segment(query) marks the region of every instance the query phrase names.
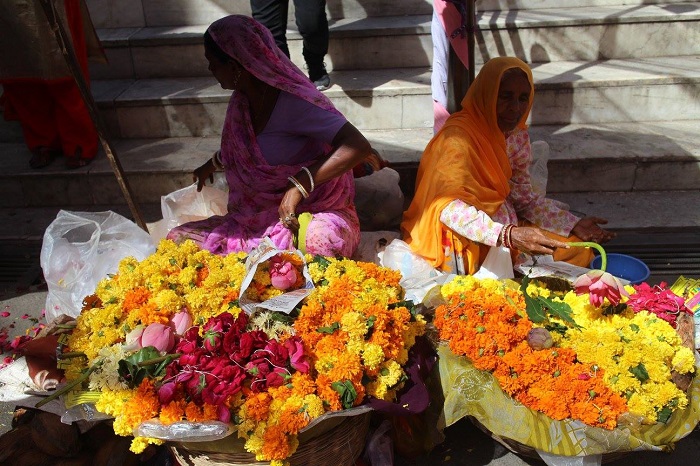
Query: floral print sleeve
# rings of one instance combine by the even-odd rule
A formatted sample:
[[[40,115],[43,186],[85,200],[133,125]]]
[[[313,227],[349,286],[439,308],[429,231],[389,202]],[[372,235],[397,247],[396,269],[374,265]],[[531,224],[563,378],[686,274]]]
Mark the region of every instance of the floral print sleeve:
[[[527,220],[548,231],[564,236],[568,236],[575,225],[580,219],[565,209],[561,208],[557,201],[550,199],[534,192],[531,184],[530,175],[528,170],[532,160],[530,140],[527,130],[517,130],[507,138],[507,151],[513,173],[510,182],[511,191],[508,197],[508,201],[517,212],[518,218]]]
[[[485,244],[489,246],[497,246],[498,238],[503,227],[503,225],[494,221],[484,212],[460,200],[454,200],[447,205],[441,213],[440,220],[443,224],[455,232],[464,237],[475,242]]]

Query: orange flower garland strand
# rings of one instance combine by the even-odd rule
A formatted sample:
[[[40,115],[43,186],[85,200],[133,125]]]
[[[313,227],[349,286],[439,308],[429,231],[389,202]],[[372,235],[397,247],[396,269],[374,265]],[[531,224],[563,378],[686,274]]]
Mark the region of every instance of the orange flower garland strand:
[[[575,352],[565,348],[554,348],[533,350],[526,341],[527,335],[532,326],[524,311],[524,299],[511,288],[479,287],[470,291],[454,292],[446,297],[447,302],[436,309],[434,324],[439,330],[441,339],[449,341],[450,348],[455,354],[466,356],[473,364],[475,368],[492,372],[504,392],[527,407],[539,411],[556,420],[571,418],[579,420],[589,425],[609,429],[616,428],[618,416],[628,411],[626,401],[610,389],[604,382],[602,370],[595,370],[577,362]]]

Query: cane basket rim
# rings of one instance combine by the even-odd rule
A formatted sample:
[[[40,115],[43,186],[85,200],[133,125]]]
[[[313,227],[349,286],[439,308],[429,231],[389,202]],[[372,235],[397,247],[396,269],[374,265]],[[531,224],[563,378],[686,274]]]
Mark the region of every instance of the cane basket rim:
[[[348,466],[353,465],[364,449],[365,443],[370,421],[370,412],[344,417],[333,428],[323,431],[319,435],[301,440],[295,453],[287,459],[291,466]],[[170,444],[170,450],[180,465],[191,466],[270,466],[270,461],[257,461],[252,453],[244,452],[217,452],[196,450],[191,442],[186,445],[180,444]]]

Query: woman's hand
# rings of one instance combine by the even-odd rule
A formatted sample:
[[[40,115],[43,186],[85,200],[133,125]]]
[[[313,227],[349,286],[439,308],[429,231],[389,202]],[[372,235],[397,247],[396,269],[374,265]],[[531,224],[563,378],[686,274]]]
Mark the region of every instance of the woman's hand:
[[[583,241],[588,241],[600,244],[607,242],[617,235],[600,227],[599,224],[606,224],[607,220],[602,218],[594,217],[583,217],[574,227],[571,232],[573,234]]]
[[[299,223],[296,217],[296,209],[303,198],[302,194],[296,186],[290,186],[285,193],[278,209],[280,220],[285,227],[289,229],[294,233],[298,231],[299,227]]]
[[[511,242],[514,248],[532,255],[543,255],[552,254],[556,248],[568,248],[567,243],[555,240],[548,237],[538,228],[534,227],[513,227],[510,233]]]
[[[207,178],[213,185],[214,179],[213,175],[216,170],[211,159],[193,171],[193,182],[197,182],[197,191],[200,192],[205,184]]]

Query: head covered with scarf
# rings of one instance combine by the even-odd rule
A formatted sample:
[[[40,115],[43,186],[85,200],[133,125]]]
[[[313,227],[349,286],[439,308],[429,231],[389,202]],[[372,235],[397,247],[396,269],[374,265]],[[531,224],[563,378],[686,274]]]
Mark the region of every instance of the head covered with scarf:
[[[278,222],[278,207],[288,183],[288,177],[296,174],[303,165],[269,165],[260,151],[250,116],[250,102],[243,92],[234,91],[230,99],[222,132],[221,149],[221,160],[226,170],[226,176],[229,187],[228,211],[233,220],[220,226],[211,233],[203,245],[211,251],[222,251],[243,250],[239,238],[254,238],[271,237],[280,248],[291,245],[292,233]],[[327,97],[316,89],[312,82],[278,48],[269,30],[252,18],[241,15],[232,15],[219,19],[210,25],[207,32],[219,48],[257,79],[273,87],[289,93],[325,110],[339,114]],[[325,211],[347,206],[354,194],[352,174],[348,173],[317,187],[312,196],[300,203],[300,209],[313,213]]]
[[[532,106],[534,91],[532,74],[528,66],[518,58],[504,57],[491,59],[482,68],[462,101],[462,109],[449,117],[444,126],[433,138],[422,155],[416,182],[416,193],[401,225],[403,236],[412,249],[437,267],[445,261],[442,239],[443,224],[439,221],[442,210],[451,202],[458,199],[491,215],[495,214],[510,192],[509,183],[512,173],[506,149],[506,138],[498,124],[497,105],[501,79],[508,70],[518,69],[525,73],[530,85],[530,97],[527,107],[516,127],[525,129],[528,116]],[[478,254],[477,248],[472,248],[472,254]]]

